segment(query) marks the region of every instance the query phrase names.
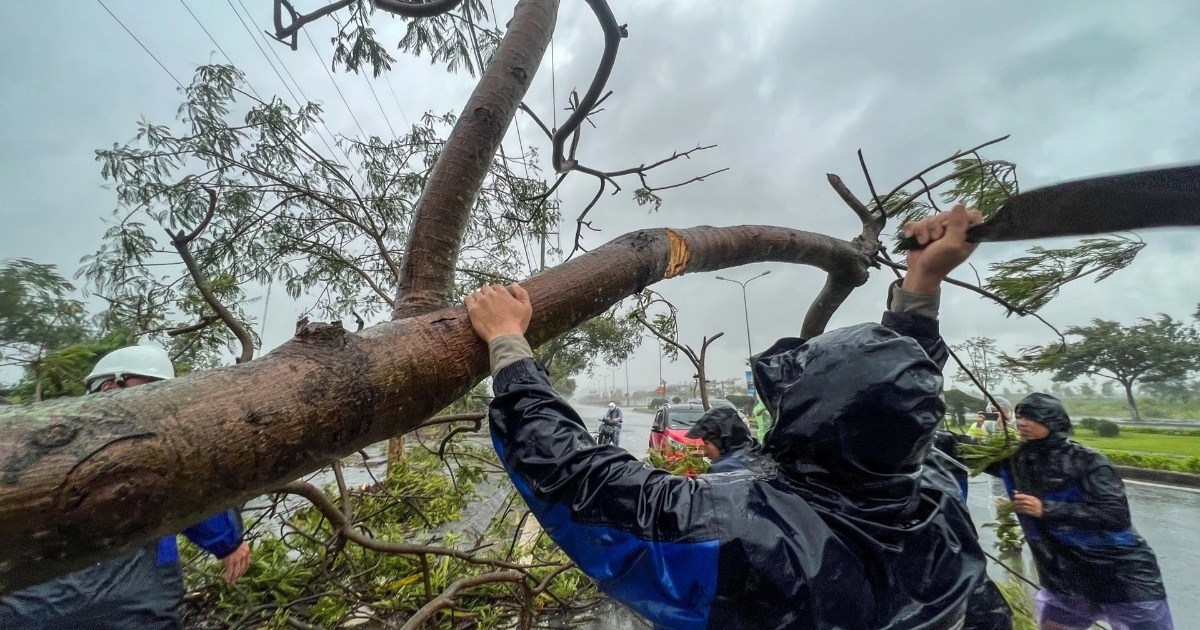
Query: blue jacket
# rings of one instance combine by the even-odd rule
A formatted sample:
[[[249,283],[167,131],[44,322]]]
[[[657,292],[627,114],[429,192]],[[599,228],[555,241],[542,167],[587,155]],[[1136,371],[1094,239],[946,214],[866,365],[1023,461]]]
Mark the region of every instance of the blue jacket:
[[[747,448],[743,447],[729,451],[711,463],[706,474],[713,474],[746,470],[750,462],[750,460]]]
[[[173,630],[180,626],[175,612],[184,595],[176,536],[169,536],[149,545],[45,583],[0,597],[0,628],[7,630],[80,630],[84,628],[100,630],[136,629]],[[241,545],[244,532],[239,512],[231,510],[214,516],[184,530],[183,534],[193,543],[219,558],[226,557]]]
[[[1011,628],[1009,609],[986,573],[986,561],[954,479],[941,469],[922,465],[945,409],[937,396],[946,353],[934,320],[911,314],[888,312],[882,326],[866,325],[835,331],[810,340],[784,339],[754,360],[755,383],[776,422],[763,446],[763,457],[774,462],[771,472],[704,475],[694,479],[652,469],[619,447],[595,445],[577,413],[551,388],[547,375],[533,359],[523,359],[502,368],[495,376],[490,418],[493,445],[517,489],[548,534],[604,592],[661,628],[762,628],[936,630],[951,628],[998,630]]]

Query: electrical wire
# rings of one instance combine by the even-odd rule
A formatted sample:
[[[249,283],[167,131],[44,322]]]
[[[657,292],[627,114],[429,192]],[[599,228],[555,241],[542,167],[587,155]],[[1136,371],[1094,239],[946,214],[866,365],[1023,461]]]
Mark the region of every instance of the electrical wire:
[[[96,0],[104,9],[139,46],[171,77],[180,88],[184,88],[183,84],[158,58],[107,6],[102,0]]]

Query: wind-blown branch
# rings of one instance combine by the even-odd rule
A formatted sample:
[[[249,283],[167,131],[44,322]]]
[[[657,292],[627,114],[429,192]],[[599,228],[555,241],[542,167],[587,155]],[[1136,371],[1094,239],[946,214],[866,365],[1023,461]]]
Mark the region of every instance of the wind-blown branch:
[[[193,231],[185,235],[182,230],[172,236],[171,241],[185,265],[194,283],[206,302],[238,339],[241,346],[241,354],[236,358],[237,363],[249,362],[253,357],[254,349],[253,338],[242,324],[214,293],[189,248],[189,244],[202,233],[213,217],[218,204],[218,197],[216,191],[205,187],[209,197],[209,206],[205,216]]]

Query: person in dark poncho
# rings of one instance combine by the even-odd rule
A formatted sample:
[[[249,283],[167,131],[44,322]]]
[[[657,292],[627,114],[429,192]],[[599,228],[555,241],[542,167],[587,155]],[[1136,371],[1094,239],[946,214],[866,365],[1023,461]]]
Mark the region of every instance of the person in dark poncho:
[[[1109,621],[1114,630],[1170,630],[1174,627],[1156,557],[1147,542],[1134,530],[1122,480],[1105,455],[1068,439],[1072,423],[1062,403],[1053,396],[1037,393],[1024,398],[1015,408],[1016,424],[1023,443],[1015,455],[987,470],[1004,480],[1035,561],[1042,587],[1035,602],[1039,626],[1042,630],[1087,630],[1096,621]]]
[[[617,446],[595,444],[578,414],[555,392],[524,337],[534,310],[528,293],[518,285],[485,287],[465,299],[472,327],[489,348],[495,396],[488,411],[492,443],[512,482],[547,533],[602,591],[660,628],[867,630],[1008,630],[1012,613],[986,572],[986,561],[954,477],[927,462],[945,408],[939,396],[947,350],[938,333],[937,311],[941,281],[973,251],[965,232],[980,216],[959,207],[907,227],[926,249],[909,254],[907,278],[893,290],[881,325],[863,323],[806,339],[783,338],[751,362],[755,385],[775,422],[763,443],[761,472],[684,477],[652,468]]]
[[[745,469],[749,459],[748,447],[752,445],[748,428],[734,409],[726,407],[717,407],[708,410],[687,433],[685,437],[703,440],[705,456],[712,462],[707,473],[716,473],[731,472]]]

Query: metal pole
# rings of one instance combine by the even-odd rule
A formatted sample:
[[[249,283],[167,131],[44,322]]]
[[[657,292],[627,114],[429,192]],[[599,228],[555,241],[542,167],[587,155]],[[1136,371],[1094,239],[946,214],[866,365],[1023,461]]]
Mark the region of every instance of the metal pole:
[[[749,283],[770,273],[769,270],[760,274],[745,281],[741,281],[725,278],[717,275],[715,279],[732,282],[739,285],[742,290],[748,352],[748,357],[753,355],[750,331],[748,311],[748,300],[746,291],[746,287]]]
[[[629,381],[629,363],[627,358],[625,362],[626,380],[626,406],[631,406],[631,395]]]

